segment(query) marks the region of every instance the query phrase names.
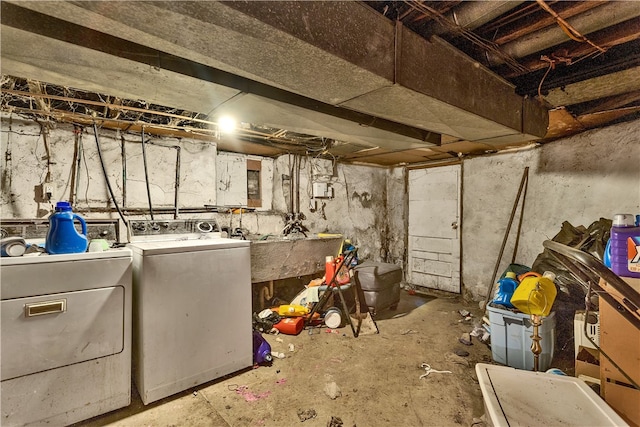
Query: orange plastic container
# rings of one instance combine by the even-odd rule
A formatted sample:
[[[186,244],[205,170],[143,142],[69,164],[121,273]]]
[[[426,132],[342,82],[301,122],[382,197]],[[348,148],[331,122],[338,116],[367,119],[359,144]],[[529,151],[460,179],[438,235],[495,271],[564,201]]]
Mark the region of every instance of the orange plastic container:
[[[326,256],[325,259],[325,282],[328,283],[333,277],[335,273],[335,264],[334,257],[332,256]]]
[[[284,318],[274,325],[274,328],[278,329],[281,333],[291,335],[296,335],[300,333],[303,329],[304,325],[304,319],[301,317],[292,317],[290,318]]]

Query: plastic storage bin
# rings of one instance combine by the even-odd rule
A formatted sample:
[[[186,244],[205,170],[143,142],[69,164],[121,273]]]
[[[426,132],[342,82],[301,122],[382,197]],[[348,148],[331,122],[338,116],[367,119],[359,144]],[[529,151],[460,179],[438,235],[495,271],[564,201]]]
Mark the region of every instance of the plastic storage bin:
[[[533,328],[529,314],[517,313],[488,306],[490,326],[492,356],[494,361],[515,368],[533,371],[534,359],[531,349]],[[539,356],[539,371],[545,371],[550,367],[555,348],[555,331],[556,325],[555,312],[551,312],[549,316],[544,317],[541,325],[538,330],[541,337],[542,352]]]
[[[403,276],[402,267],[392,264],[366,261],[354,268],[354,279],[360,284],[365,298],[365,302],[370,310],[376,313],[388,308],[395,309],[399,303],[400,297],[400,286]]]

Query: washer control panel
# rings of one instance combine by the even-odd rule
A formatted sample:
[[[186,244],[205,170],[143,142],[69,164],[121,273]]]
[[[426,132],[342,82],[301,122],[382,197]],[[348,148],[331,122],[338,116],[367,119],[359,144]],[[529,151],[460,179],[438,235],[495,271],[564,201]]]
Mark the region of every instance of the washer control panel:
[[[219,232],[220,229],[215,219],[190,219],[186,220],[132,220],[129,222],[130,236],[148,236],[153,235],[176,234],[203,233],[208,233]]]

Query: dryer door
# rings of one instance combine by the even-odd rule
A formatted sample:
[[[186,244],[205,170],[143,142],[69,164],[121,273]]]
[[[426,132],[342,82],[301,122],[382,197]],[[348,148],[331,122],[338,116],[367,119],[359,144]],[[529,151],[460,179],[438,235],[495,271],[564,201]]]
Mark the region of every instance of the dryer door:
[[[1,377],[2,381],[17,377],[81,362],[122,352],[124,345],[124,288],[120,286],[5,300],[1,301]]]

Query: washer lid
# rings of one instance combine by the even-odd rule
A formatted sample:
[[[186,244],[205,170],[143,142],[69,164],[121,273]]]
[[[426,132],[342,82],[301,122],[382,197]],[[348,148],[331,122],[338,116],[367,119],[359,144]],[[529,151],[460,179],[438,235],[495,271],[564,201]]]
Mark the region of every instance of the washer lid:
[[[249,247],[250,241],[243,240],[220,238],[214,239],[184,240],[132,242],[128,246],[136,253],[140,253],[144,255],[187,252],[210,250],[243,247]]]

